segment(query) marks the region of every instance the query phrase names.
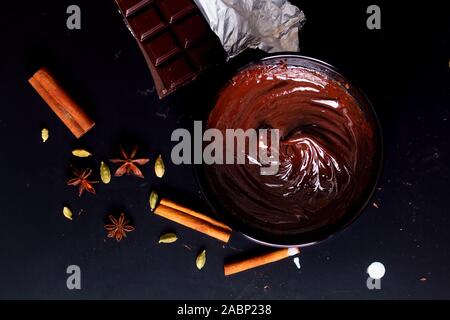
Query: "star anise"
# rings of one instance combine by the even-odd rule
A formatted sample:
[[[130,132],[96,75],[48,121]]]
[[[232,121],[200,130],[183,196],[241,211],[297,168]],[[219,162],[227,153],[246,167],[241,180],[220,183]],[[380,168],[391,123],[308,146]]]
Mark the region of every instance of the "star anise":
[[[117,219],[112,215],[109,216],[110,221],[111,219],[112,224],[107,224],[103,227],[108,231],[107,237],[110,238],[115,238],[119,243],[125,236],[126,238],[126,232],[131,232],[135,230],[135,228],[127,223],[130,221],[126,220],[125,221],[125,217],[124,213],[121,213],[119,218]]]
[[[123,176],[124,174],[133,175],[138,176],[136,177],[144,178],[143,174],[137,165],[145,165],[149,160],[148,158],[134,159],[136,155],[137,151],[137,147],[134,147],[129,157],[122,147],[120,147],[123,159],[110,159],[110,162],[117,164],[122,164],[115,172],[115,176]]]
[[[79,170],[74,168],[73,171],[75,178],[71,179],[67,182],[68,185],[77,186],[78,186],[79,190],[79,196],[81,197],[82,194],[84,190],[93,194],[96,194],[95,190],[92,184],[98,183],[98,181],[92,181],[88,180],[88,177],[92,174],[92,170],[91,169]]]

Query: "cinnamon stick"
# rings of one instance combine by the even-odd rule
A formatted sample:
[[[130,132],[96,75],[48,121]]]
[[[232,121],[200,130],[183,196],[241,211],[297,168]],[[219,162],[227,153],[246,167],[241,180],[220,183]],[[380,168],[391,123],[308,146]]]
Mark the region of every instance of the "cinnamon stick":
[[[63,88],[55,79],[51,73],[45,68],[40,68],[28,81],[44,100],[75,136],[77,138],[79,138],[91,129],[96,124],[68,94]]]
[[[173,221],[190,228],[208,235],[212,237],[227,243],[231,235],[231,229],[226,229],[201,218],[170,207],[160,203],[155,209],[155,214]]]
[[[201,219],[211,223],[212,224],[224,229],[227,230],[231,231],[231,228],[223,223],[203,214],[193,210],[185,207],[170,200],[165,198],[161,199],[160,204],[161,204],[186,213],[190,215]]]
[[[234,262],[228,263],[224,265],[224,272],[225,276],[231,275],[267,264],[278,261],[297,254],[300,252],[300,248],[285,248],[276,251],[258,256],[243,260]]]

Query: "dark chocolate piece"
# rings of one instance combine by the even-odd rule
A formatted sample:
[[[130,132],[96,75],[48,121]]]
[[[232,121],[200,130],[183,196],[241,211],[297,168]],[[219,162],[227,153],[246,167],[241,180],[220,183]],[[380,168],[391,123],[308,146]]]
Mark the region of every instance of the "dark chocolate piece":
[[[190,0],[164,0],[162,1],[158,1],[158,5],[160,9],[163,13],[167,20],[172,23],[182,18],[188,14],[196,9],[196,5]]]
[[[163,29],[166,25],[160,18],[157,11],[151,7],[146,10],[142,10],[137,12],[136,14],[129,18],[128,22],[133,33],[138,40],[143,41],[147,38],[153,35],[157,32]]]
[[[115,0],[129,28],[136,39],[148,65],[155,83],[156,88],[160,99],[193,80],[208,67],[224,61],[225,55],[222,47],[216,35],[212,32],[197,6],[190,0]]]
[[[153,1],[154,0],[120,0],[122,1],[117,1],[117,3],[122,13],[127,17],[129,16],[147,4]]]
[[[195,15],[178,23],[174,25],[173,29],[179,40],[181,45],[182,45],[186,48],[190,47],[199,42],[209,35],[210,30],[206,23],[205,24],[204,18],[199,15]],[[192,30],[196,30],[196,32],[192,32]]]
[[[180,52],[181,49],[178,47],[176,41],[172,35],[168,32],[164,32],[156,36],[151,41],[147,41],[143,43],[145,49],[148,54],[150,59],[155,66],[158,66],[173,56]]]

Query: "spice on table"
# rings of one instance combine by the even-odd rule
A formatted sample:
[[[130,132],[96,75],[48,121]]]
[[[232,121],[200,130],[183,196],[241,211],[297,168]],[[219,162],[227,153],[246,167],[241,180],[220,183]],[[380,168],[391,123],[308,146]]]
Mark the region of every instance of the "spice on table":
[[[155,214],[178,223],[187,227],[215,238],[226,243],[229,241],[231,234],[231,229],[227,229],[220,226],[216,223],[210,222],[214,219],[209,218],[209,220],[204,219],[165,205],[161,203],[155,208],[154,212]]]
[[[155,207],[156,208],[159,198],[158,193],[157,195],[156,191],[152,191],[149,197],[149,203],[151,211],[154,211]]]
[[[300,249],[295,247],[287,248],[281,249],[268,253],[262,255],[239,261],[237,261],[225,264],[224,268],[224,272],[225,276],[228,276],[257,267],[264,265],[284,259],[288,257],[294,256],[300,253]]]
[[[144,178],[143,174],[137,165],[145,165],[149,160],[148,158],[134,159],[136,155],[137,151],[137,147],[134,147],[130,155],[128,155],[121,146],[120,148],[123,159],[110,159],[110,162],[122,165],[115,171],[115,176],[122,176],[125,174],[132,175],[136,176],[140,178]]]
[[[72,211],[66,206],[63,208],[63,213],[64,217],[65,217],[70,220],[73,220],[72,216],[73,217]]]
[[[77,138],[81,137],[93,127],[95,123],[69,95],[63,87],[58,83],[50,72],[45,68],[40,68],[29,80],[29,82],[38,93],[75,136]]]
[[[165,172],[165,165],[161,155],[159,155],[156,160],[155,162],[155,166],[154,167],[155,173],[158,178],[162,178]]]
[[[158,243],[167,243],[165,244],[176,242],[178,238],[176,234],[174,233],[167,233],[163,235],[162,235],[159,240]]]
[[[92,156],[92,154],[88,151],[84,149],[76,149],[72,151],[72,154],[77,157],[84,158]]]
[[[135,228],[134,227],[130,225],[128,220],[125,220],[125,214],[123,213],[122,212],[117,220],[113,215],[109,215],[109,218],[112,223],[111,224],[107,224],[103,227],[108,231],[107,237],[110,238],[115,238],[117,242],[119,242],[125,237],[127,232],[131,232],[135,230]]]
[[[82,170],[74,169],[73,172],[75,176],[75,178],[71,179],[67,182],[68,185],[77,186],[79,187],[79,196],[81,197],[82,194],[84,190],[93,194],[96,194],[95,190],[92,184],[98,183],[98,181],[94,181],[88,180],[89,176],[93,173],[91,169],[86,169]]]
[[[111,173],[109,167],[102,161],[101,160],[100,171],[100,175],[101,179],[104,184],[108,184],[111,180]]]
[[[41,137],[44,144],[49,138],[49,130],[47,128],[43,128],[41,131]]]
[[[161,205],[172,208],[203,220],[208,222],[220,228],[227,230],[231,232],[231,228],[225,224],[210,217],[204,214],[188,208],[167,198],[162,198],[160,201]]]
[[[196,259],[196,267],[200,270],[205,266],[206,262],[206,250],[202,250],[199,254]]]

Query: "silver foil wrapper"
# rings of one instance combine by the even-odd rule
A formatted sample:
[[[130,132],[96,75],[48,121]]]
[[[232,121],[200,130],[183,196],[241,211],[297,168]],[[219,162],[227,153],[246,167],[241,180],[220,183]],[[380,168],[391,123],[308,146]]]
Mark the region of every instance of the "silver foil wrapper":
[[[202,12],[209,24],[211,28],[219,38],[229,58],[236,56],[247,48],[258,48],[269,53],[287,51],[299,51],[299,47],[298,32],[301,28],[306,20],[304,13],[297,7],[291,4],[286,0],[194,0]]]

